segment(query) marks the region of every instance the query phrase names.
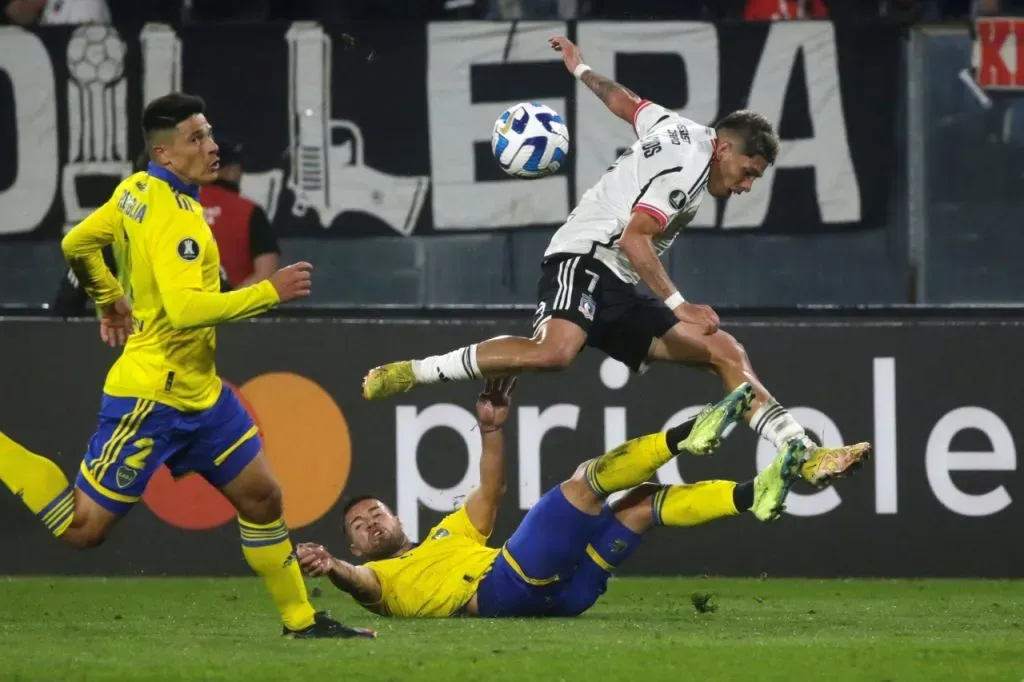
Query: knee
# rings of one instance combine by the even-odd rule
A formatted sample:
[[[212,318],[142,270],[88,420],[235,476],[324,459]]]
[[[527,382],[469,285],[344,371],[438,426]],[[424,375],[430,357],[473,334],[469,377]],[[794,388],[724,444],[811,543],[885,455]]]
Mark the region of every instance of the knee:
[[[59,538],[74,549],[79,550],[85,550],[97,547],[103,543],[107,535],[107,528],[93,523],[89,523],[87,519],[83,519],[79,524],[72,520],[72,523]]]
[[[547,339],[537,342],[533,357],[533,363],[534,369],[556,371],[569,367],[577,355],[579,350],[574,343],[561,340]]]
[[[747,361],[747,356],[744,348],[736,338],[726,332],[718,331],[715,335],[715,341],[712,354],[712,363],[717,367],[731,367],[744,365]]]
[[[593,490],[587,481],[587,469],[592,459],[579,465],[577,469],[571,478],[562,483],[562,490],[567,499],[578,508],[590,512],[599,511],[604,502]]]
[[[270,479],[252,486],[246,493],[245,499],[239,512],[244,518],[255,523],[262,524],[271,523],[283,517],[283,501],[281,489],[276,480]]]
[[[638,533],[644,533],[654,525],[653,500],[654,496],[662,486],[654,483],[644,483],[632,489],[628,492],[614,504],[612,509],[618,521],[631,530]]]

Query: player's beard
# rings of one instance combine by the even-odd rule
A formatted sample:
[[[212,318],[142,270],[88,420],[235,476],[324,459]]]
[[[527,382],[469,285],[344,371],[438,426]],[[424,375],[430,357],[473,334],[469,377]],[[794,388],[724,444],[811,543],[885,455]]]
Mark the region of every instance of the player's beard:
[[[393,556],[400,552],[405,543],[405,538],[401,533],[397,533],[387,529],[381,529],[381,535],[370,534],[369,541],[371,546],[367,556],[373,560],[388,558]]]

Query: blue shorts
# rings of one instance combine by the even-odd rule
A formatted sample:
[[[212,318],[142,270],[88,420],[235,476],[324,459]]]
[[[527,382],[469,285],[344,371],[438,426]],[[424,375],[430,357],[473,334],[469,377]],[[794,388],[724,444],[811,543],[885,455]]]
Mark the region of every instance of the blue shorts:
[[[123,515],[140,499],[150,479],[161,465],[166,464],[174,477],[178,478],[192,472],[198,473],[217,488],[222,487],[234,479],[262,450],[257,428],[250,416],[230,388],[224,385],[216,403],[209,409],[199,412],[183,412],[151,400],[103,396],[97,430],[91,438],[75,484],[99,505],[115,514]]]
[[[563,617],[579,615],[591,607],[606,590],[609,577],[639,546],[643,536],[622,525],[607,504],[598,515],[586,514],[570,504],[557,486],[545,495],[529,512],[501,551],[487,576],[481,581],[477,592],[478,614],[483,617]]]

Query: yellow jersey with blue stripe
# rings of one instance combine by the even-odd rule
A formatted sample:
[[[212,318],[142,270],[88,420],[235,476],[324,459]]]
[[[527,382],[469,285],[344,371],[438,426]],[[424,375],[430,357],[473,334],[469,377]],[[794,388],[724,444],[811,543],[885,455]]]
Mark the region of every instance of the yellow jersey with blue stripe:
[[[423,542],[401,555],[384,560],[368,562],[365,566],[373,571],[380,583],[382,594],[380,602],[363,605],[371,610],[395,617],[447,617],[456,613],[473,597],[479,582],[491,568],[500,550],[486,546],[487,538],[473,525],[463,505],[432,528]]]
[[[264,313],[280,301],[276,290],[268,280],[235,292],[221,293],[219,252],[198,200],[198,187],[186,184],[164,168],[151,164],[148,171],[134,174],[121,182],[110,199],[64,237],[61,247],[73,271],[98,306],[108,305],[127,295],[133,307],[134,330],[118,360],[109,371],[104,388],[106,395],[152,400],[185,412],[207,410],[217,402],[222,386],[214,362],[216,343],[215,325]],[[103,261],[102,248],[113,242],[123,251],[122,265],[127,275],[128,291],[115,279]]]

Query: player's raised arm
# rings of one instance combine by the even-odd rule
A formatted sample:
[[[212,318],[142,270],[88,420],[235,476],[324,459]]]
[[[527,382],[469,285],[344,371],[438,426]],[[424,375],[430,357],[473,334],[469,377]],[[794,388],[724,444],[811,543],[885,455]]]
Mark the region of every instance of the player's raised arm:
[[[175,328],[186,329],[214,326],[221,323],[249,318],[265,312],[280,303],[310,295],[312,265],[302,262],[283,268],[266,280],[240,290],[228,292],[203,291],[203,250],[212,246],[207,242],[203,242],[198,232],[194,236],[187,227],[176,229],[169,225],[153,256],[153,271],[160,290],[168,319]]]
[[[493,530],[497,512],[506,490],[503,426],[509,414],[511,396],[517,380],[515,376],[488,380],[476,404],[482,442],[482,452],[480,462],[480,484],[468,497],[465,504],[466,512],[472,524],[483,536],[488,537]]]
[[[372,609],[373,605],[382,599],[382,588],[378,577],[372,570],[363,566],[357,566],[334,557],[321,545],[313,543],[299,543],[296,547],[296,556],[304,573],[312,577],[327,576],[337,588],[349,594],[359,603]]]
[[[120,225],[120,213],[117,209],[116,195],[69,231],[62,240],[61,245],[64,256],[72,272],[88,296],[93,299],[97,307],[104,308],[114,303],[124,296],[124,292],[104,260],[103,249],[115,241],[115,231]]]
[[[597,73],[584,63],[578,46],[564,36],[555,36],[548,41],[555,51],[561,52],[567,70],[589,87],[614,114],[634,126],[636,114],[643,101],[639,96],[624,86],[608,78]]]
[[[654,294],[673,310],[679,320],[700,327],[706,335],[717,331],[719,319],[716,313],[708,306],[686,303],[666,271],[654,247],[653,238],[664,231],[667,221],[665,213],[656,206],[638,202],[620,241],[620,246],[642,280]]]

